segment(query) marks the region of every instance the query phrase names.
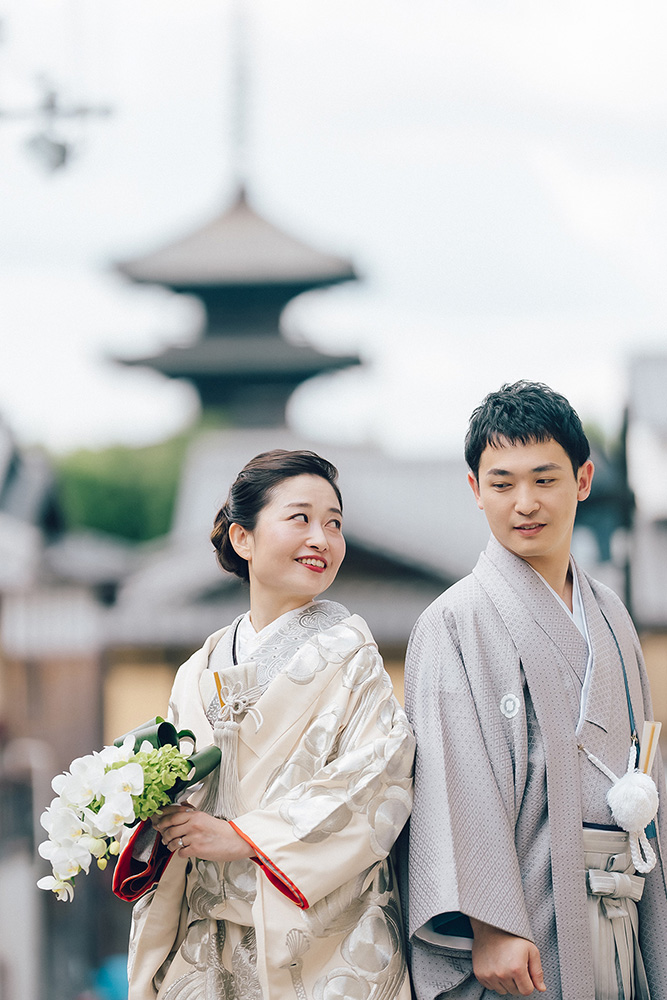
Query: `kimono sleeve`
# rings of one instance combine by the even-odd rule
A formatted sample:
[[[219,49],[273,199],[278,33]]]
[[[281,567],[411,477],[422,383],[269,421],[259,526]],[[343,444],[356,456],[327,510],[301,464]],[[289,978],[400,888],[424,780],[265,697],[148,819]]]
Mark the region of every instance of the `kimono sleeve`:
[[[306,908],[387,856],[409,815],[412,802],[413,735],[404,712],[394,698],[392,688],[376,647],[367,645],[356,650],[344,668],[345,682],[339,679],[326,707],[326,716],[315,712],[295,752],[284,762],[266,789],[259,807],[239,816],[230,824],[255,849],[255,860],[272,883],[299,907]],[[325,720],[339,713],[340,723],[334,727]],[[312,767],[312,775],[298,781]]]
[[[474,671],[483,659],[477,646],[479,627],[464,630],[468,641],[461,640],[456,616],[449,607],[435,604],[419,619],[409,643],[406,669],[406,708],[417,739],[414,806],[409,828],[408,867],[409,899],[409,934],[411,938],[440,914],[464,914],[530,940],[533,936],[526,908],[515,843],[512,805],[504,800],[494,772],[491,753],[499,754],[497,734],[483,731],[481,706],[476,704],[468,668]],[[464,607],[469,610],[475,594],[465,591]],[[503,637],[494,635],[493,643],[503,643]]]

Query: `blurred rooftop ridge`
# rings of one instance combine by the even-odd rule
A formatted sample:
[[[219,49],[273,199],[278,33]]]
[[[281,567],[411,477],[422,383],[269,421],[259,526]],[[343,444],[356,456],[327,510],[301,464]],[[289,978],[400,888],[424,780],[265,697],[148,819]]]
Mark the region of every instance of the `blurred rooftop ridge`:
[[[351,262],[342,257],[325,253],[310,246],[280,229],[257,213],[250,204],[245,186],[240,184],[231,205],[212,220],[178,240],[144,256],[117,264],[119,271],[136,282],[164,284],[180,290],[216,286],[266,284],[302,285],[304,289],[354,279],[356,275]]]

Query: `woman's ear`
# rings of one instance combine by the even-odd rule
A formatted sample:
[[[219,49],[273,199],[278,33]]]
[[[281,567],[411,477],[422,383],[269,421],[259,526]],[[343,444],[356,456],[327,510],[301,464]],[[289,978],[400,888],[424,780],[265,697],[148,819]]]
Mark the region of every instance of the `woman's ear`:
[[[249,562],[250,554],[250,533],[238,523],[232,522],[229,527],[228,532],[230,542],[235,552],[242,558]]]

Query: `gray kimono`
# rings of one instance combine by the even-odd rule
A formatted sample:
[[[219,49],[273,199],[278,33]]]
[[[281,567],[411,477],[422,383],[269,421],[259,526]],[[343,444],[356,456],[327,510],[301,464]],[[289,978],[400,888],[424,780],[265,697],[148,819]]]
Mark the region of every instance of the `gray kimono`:
[[[438,915],[457,911],[537,943],[547,985],[546,1000],[595,1000],[583,857],[582,824],[614,824],[605,798],[611,782],[576,748],[580,742],[619,776],[626,770],[631,732],[618,642],[625,664],[637,729],[652,716],[648,683],[635,630],[619,597],[576,567],[593,655],[582,699],[588,656],[587,643],[560,603],[528,565],[492,539],[471,575],[450,588],[423,613],[411,636],[406,669],[406,708],[417,737],[415,798],[405,862],[413,979],[418,1000],[475,1000],[495,996],[474,979],[469,950],[445,947],[422,938],[419,931]],[[647,878],[640,911],[640,943],[654,1000],[667,997],[667,890],[660,837],[652,841],[659,861]],[[659,754],[652,774],[663,798],[665,789]]]

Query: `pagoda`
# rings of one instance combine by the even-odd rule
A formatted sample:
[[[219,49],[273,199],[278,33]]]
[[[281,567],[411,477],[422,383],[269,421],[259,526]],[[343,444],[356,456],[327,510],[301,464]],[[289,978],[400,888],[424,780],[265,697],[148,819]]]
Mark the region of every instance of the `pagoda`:
[[[307,246],[260,216],[250,204],[244,187],[240,185],[236,197],[228,210],[185,237],[150,254],[118,265],[120,272],[135,282],[159,285],[200,299],[206,318],[202,337],[188,346],[170,347],[158,354],[136,358],[118,358],[123,364],[149,366],[169,377],[189,380],[197,388],[203,408],[223,410],[233,427],[283,426],[288,398],[305,379],[360,364],[359,356],[329,356],[308,345],[288,342],[281,334],[280,317],[288,302],[304,292],[356,279],[351,262]]]

